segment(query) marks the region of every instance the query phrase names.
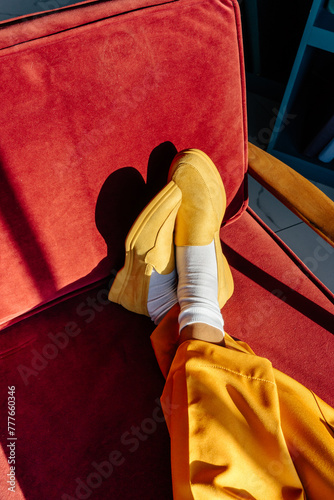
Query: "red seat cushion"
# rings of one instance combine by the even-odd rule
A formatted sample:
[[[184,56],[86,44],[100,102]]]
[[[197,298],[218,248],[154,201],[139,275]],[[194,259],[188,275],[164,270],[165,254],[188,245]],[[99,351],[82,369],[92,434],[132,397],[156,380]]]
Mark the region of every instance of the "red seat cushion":
[[[8,328],[2,337],[0,370],[1,414],[6,415],[8,385],[16,387],[16,407],[15,426],[18,438],[16,449],[16,488],[22,495],[16,494],[18,499],[36,498],[50,500],[87,498],[93,493],[98,499],[117,498],[127,499],[140,498],[153,498],[172,499],[169,456],[169,438],[159,403],[159,399],[163,386],[163,378],[156,363],[149,336],[153,325],[149,318],[129,313],[119,306],[107,302],[107,283],[105,283],[20,322]],[[0,471],[4,478],[10,470],[5,455],[0,455]],[[7,433],[1,433],[1,447],[7,452]],[[0,497],[6,499],[7,483],[1,483]]]
[[[189,147],[202,148],[216,163],[224,179],[228,195],[227,221],[238,217],[246,206],[244,175],[247,168],[244,79],[238,2],[229,0],[182,0],[157,4],[143,0],[124,0],[89,4],[38,17],[4,23],[0,34],[1,58],[0,93],[1,97],[0,116],[0,214],[1,273],[7,275],[0,285],[0,323],[4,325],[29,310],[106,276],[119,261],[119,245],[110,246],[107,260],[105,242],[96,229],[94,213],[99,194],[109,175],[121,168],[132,167],[140,173],[130,199],[124,176],[121,186],[125,199],[137,210],[141,205],[139,198],[143,184],[147,180],[149,155],[158,146],[169,141],[178,150]],[[99,213],[99,225],[108,226],[108,218],[119,218],[120,227],[127,227],[128,213],[122,208],[117,212]],[[166,160],[166,156],[156,167],[155,178],[160,175]]]
[[[17,405],[16,424],[19,438],[17,448],[17,484],[22,492],[21,498],[46,498],[50,500],[88,497],[90,488],[96,498],[146,499],[151,498],[172,499],[169,456],[169,437],[158,402],[164,383],[148,338],[154,327],[149,318],[131,313],[106,299],[109,286],[107,281],[8,328],[0,338],[0,392],[6,396],[8,385],[16,385]],[[277,244],[276,237],[259,224],[247,211],[239,220],[222,231],[225,252],[231,264],[235,283],[235,293],[223,310],[227,331],[232,335],[250,343],[256,353],[269,358],[275,366],[305,384],[330,404],[334,404],[334,389],[331,375],[334,355],[333,328],[333,305],[330,297],[305,275],[304,269],[299,269],[293,255]],[[0,459],[0,471],[4,478],[8,468],[7,459],[3,455]],[[7,398],[1,397],[1,415],[6,414]],[[3,432],[0,445],[6,450],[7,437]]]

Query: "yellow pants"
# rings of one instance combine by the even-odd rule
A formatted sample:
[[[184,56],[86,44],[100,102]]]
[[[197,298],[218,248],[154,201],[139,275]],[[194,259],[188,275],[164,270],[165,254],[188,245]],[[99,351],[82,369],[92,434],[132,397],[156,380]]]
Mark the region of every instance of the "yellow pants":
[[[161,400],[171,439],[171,458],[174,500],[252,499],[261,500],[291,499],[334,500],[334,410],[304,386],[274,368],[268,360],[255,355],[247,344],[237,341],[226,335],[226,348],[195,340],[185,342],[178,347],[177,308],[173,309],[164,319],[152,334],[151,340],[160,366],[167,380]]]

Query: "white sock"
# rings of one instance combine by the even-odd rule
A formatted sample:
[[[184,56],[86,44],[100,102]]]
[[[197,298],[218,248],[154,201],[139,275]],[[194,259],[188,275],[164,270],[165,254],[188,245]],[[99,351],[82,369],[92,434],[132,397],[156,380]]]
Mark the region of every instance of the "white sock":
[[[177,296],[180,305],[179,326],[180,331],[186,326],[195,323],[204,323],[223,331],[224,322],[220,310],[218,300],[218,280],[217,263],[214,240],[212,243],[204,246],[186,246],[176,247],[176,259],[178,278]]]
[[[150,317],[155,324],[159,324],[160,322],[167,313],[177,302],[177,274],[175,268],[170,274],[162,275],[153,269],[150,280],[147,307]]]

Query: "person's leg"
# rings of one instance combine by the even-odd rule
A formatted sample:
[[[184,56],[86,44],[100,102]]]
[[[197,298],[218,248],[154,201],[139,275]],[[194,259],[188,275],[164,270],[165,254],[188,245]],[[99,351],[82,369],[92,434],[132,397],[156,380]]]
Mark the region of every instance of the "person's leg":
[[[233,278],[228,264],[222,250],[219,234],[226,207],[226,192],[220,174],[209,157],[201,151],[192,149],[182,151],[176,155],[170,168],[169,179],[174,181],[182,193],[182,201],[176,217],[174,238],[178,283],[177,293],[180,310],[179,320],[181,333],[184,328],[190,325],[203,323],[220,330],[223,335],[223,319],[220,311],[233,292]]]
[[[171,439],[171,460],[174,500],[206,500],[240,498],[263,500],[304,499],[303,488],[291,459],[280,425],[280,413],[277,389],[270,362],[238,350],[223,347],[206,342],[192,340],[181,343],[172,363],[161,399]]]
[[[303,489],[288,452],[279,424],[279,409],[277,392],[271,365],[268,361],[224,348],[224,333],[219,296],[228,297],[231,289],[228,272],[222,273],[224,263],[220,243],[217,239],[225,208],[225,194],[221,179],[213,164],[205,155],[190,150],[179,154],[171,166],[172,178],[182,192],[182,202],[176,218],[175,238],[180,312],[178,316],[179,346],[167,377],[162,402],[171,438],[171,455],[174,499],[198,499],[251,498],[276,500],[283,498],[303,499]],[[284,461],[284,472],[278,479],[273,468],[279,459]],[[161,335],[168,322],[167,318],[158,329]]]
[[[217,328],[208,325],[204,323],[196,323],[185,326],[180,333],[180,343],[189,340],[200,340],[223,346],[225,345],[224,336],[224,332]]]
[[[221,250],[219,236],[219,221],[215,220],[215,211],[211,212],[209,225],[203,225],[203,214],[194,217],[196,206],[205,207],[203,198],[198,200],[198,168],[193,168],[191,178],[183,160],[190,155],[181,153],[176,160],[184,166],[178,170],[180,185],[193,187],[188,193],[196,202],[184,205],[181,211],[187,219],[178,218],[176,228],[183,228],[176,238],[179,281],[178,298],[175,293],[176,279],[172,283],[174,290],[171,295],[169,276],[160,280],[158,275],[169,275],[175,268],[173,246],[174,221],[181,202],[180,192],[171,183],[143,212],[129,234],[126,263],[116,278],[110,294],[112,300],[133,311],[150,315],[147,302],[158,299],[157,315],[154,319],[158,325],[151,338],[158,362],[167,380],[161,400],[171,438],[173,481],[175,499],[214,499],[218,498],[295,499],[304,498],[303,490],[291,460],[292,456],[310,499],[332,499],[334,473],[329,465],[334,462],[331,431],[334,419],[333,412],[312,394],[307,399],[303,389],[293,386],[282,374],[276,376],[268,361],[255,356],[247,345],[225,336],[226,348],[222,347],[224,334],[218,312],[232,293],[233,283],[229,268]],[[202,193],[215,191],[210,179],[209,185],[202,184]],[[212,260],[212,241],[214,245],[216,260]],[[218,289],[218,301],[211,292]],[[212,226],[216,228],[212,240]],[[212,288],[213,278],[218,282]],[[211,252],[202,257],[208,248]],[[298,444],[293,438],[298,435]]]
[[[175,353],[175,342],[180,343],[186,340],[194,339],[224,345],[224,325],[221,309],[233,292],[233,278],[227,261],[222,251],[219,233],[226,207],[226,193],[221,177],[211,159],[202,151],[190,149],[182,151],[175,156],[169,171],[169,180],[175,182],[182,194],[182,200],[176,217],[174,233],[176,265],[178,275],[177,294],[180,309],[178,313],[179,326],[177,330],[172,327],[172,342],[165,333],[172,324],[168,319],[153,332],[151,339],[159,364],[166,377],[171,361]],[[176,306],[170,316],[175,320]]]
[[[305,493],[289,452],[283,428],[291,440],[299,426],[305,431],[299,433],[302,453],[298,451],[298,473],[307,482],[308,470],[313,469],[313,492],[307,483],[309,498],[330,500],[333,490],[333,481],[325,466],[333,460],[332,439],[328,431],[319,429],[320,413],[316,405],[305,405],[305,419],[301,408],[293,411],[293,394],[288,398],[280,380],[276,383],[275,372],[268,360],[255,356],[249,347],[235,342],[227,335],[224,348],[224,333],[217,295],[229,297],[228,283],[220,271],[221,249],[216,240],[223,212],[224,194],[219,188],[221,180],[211,175],[206,158],[188,151],[180,154],[172,166],[172,178],[182,191],[182,202],[176,220],[175,240],[176,246],[176,262],[179,279],[178,296],[181,311],[178,316],[176,307],[165,318],[152,335],[152,342],[159,363],[167,377],[162,403],[171,438],[171,455],[174,498],[203,500],[228,498],[269,499],[305,499]],[[319,447],[320,452],[312,453],[312,445]],[[298,396],[299,388],[294,387],[291,392]],[[211,252],[213,241],[215,253]],[[321,460],[322,451],[326,458]]]
[[[256,356],[247,344],[234,340],[226,334],[224,347],[206,342],[191,340],[178,345],[178,308],[174,308],[152,334],[152,340],[159,363],[167,378],[161,401],[171,438],[171,457],[174,498],[204,500],[238,498],[255,498],[259,500],[298,499],[327,500],[334,498],[334,410],[301,384],[273,368],[268,360]]]
[[[202,500],[240,498],[263,500],[290,499],[331,500],[334,496],[334,410],[302,385],[272,367],[269,361],[254,354],[247,344],[235,341],[227,334],[223,337],[224,347],[220,346],[221,331],[203,323],[195,323],[185,326],[180,333],[179,308],[175,306],[153,333],[151,339],[159,365],[167,378],[161,401],[171,438],[171,458],[174,498]]]

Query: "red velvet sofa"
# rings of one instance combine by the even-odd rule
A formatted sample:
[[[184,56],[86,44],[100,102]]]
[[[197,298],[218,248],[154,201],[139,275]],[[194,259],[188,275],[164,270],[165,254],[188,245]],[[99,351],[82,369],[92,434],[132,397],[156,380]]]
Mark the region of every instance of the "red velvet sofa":
[[[172,498],[169,456],[169,438],[158,400],[164,385],[149,339],[154,327],[150,319],[129,312],[106,300],[111,281],[124,261],[124,238],[139,212],[165,183],[169,166],[176,151],[190,147],[205,150],[218,167],[226,187],[228,206],[221,234],[224,251],[232,267],[236,291],[224,309],[226,332],[249,343],[257,354],[270,358],[273,364],[312,389],[329,404],[334,405],[333,365],[334,353],[333,296],[247,206],[247,136],[243,58],[239,10],[236,0],[116,0],[112,1],[89,1],[66,8],[10,21],[0,24],[0,106],[1,274],[0,292],[1,334],[0,338],[1,402],[0,498],[21,500],[116,499],[167,500]],[[15,483],[15,498],[9,488]]]

